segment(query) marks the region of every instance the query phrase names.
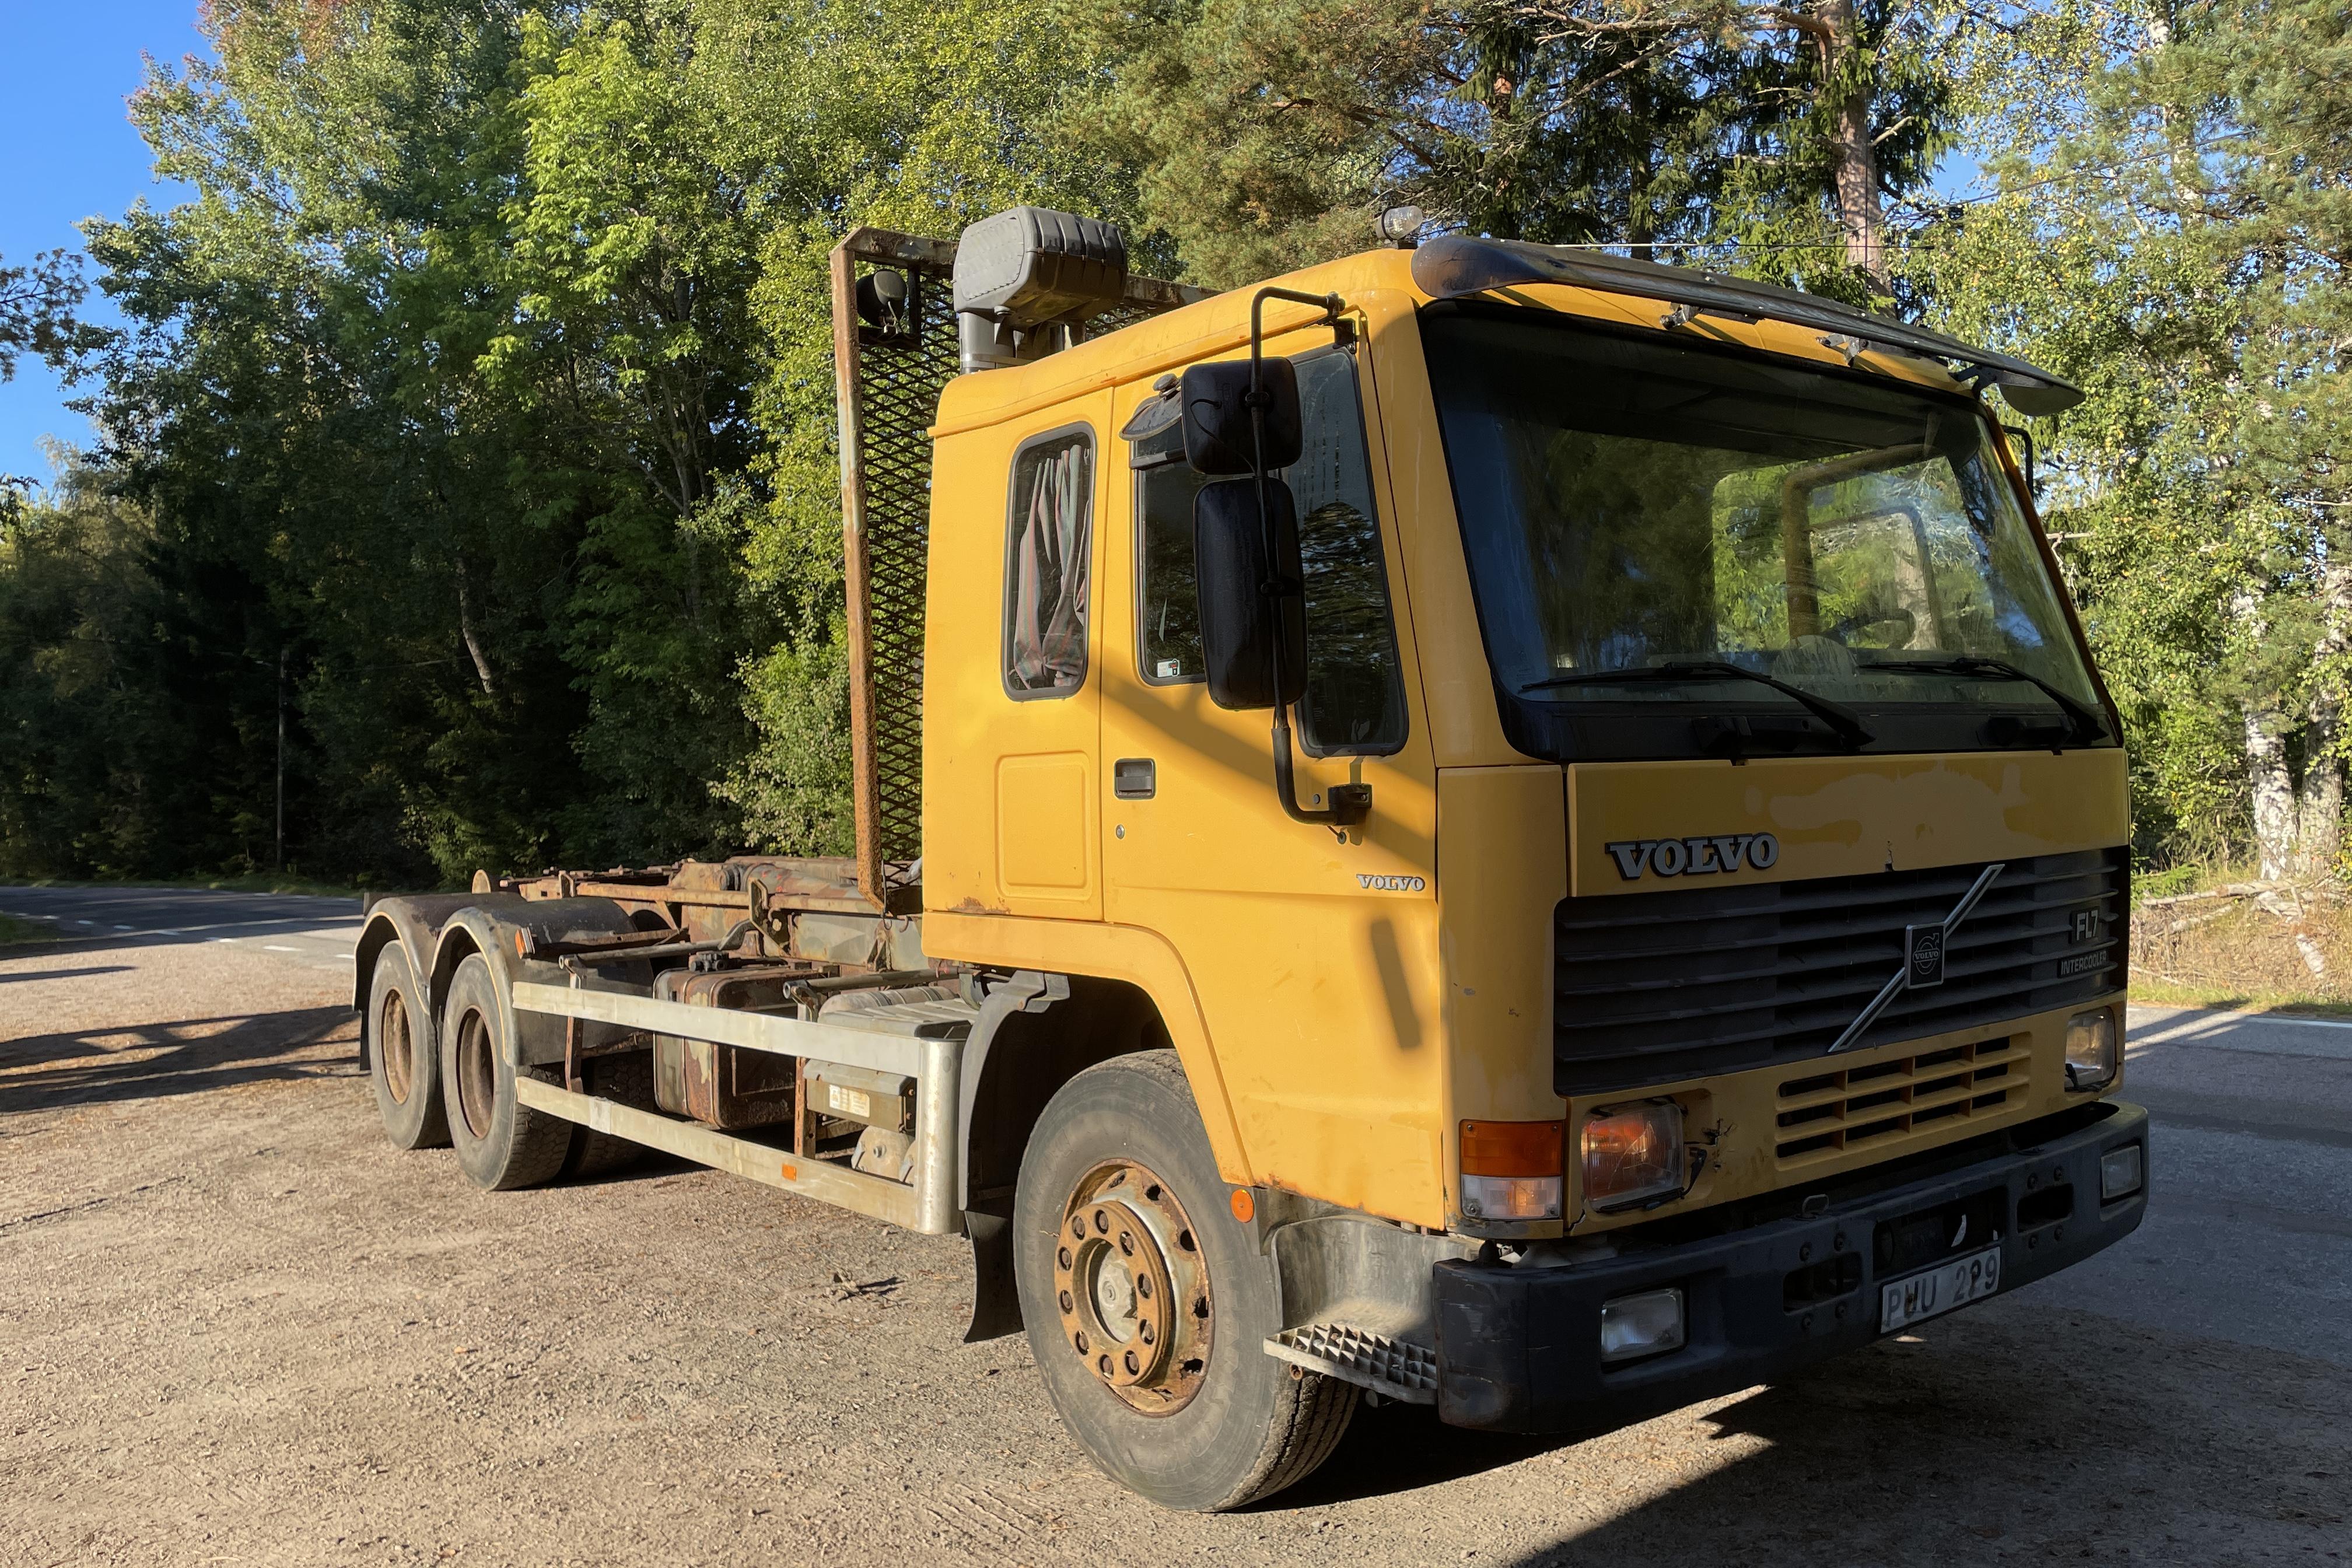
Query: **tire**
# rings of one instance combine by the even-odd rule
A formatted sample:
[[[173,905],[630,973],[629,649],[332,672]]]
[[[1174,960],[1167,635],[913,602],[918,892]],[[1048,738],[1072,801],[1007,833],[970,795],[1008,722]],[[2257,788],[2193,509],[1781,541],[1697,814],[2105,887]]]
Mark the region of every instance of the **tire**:
[[[1108,1476],[1167,1508],[1202,1511],[1235,1509],[1306,1479],[1337,1447],[1359,1402],[1356,1388],[1266,1356],[1261,1345],[1279,1327],[1275,1280],[1249,1227],[1233,1219],[1195,1102],[1172,1051],[1117,1058],[1071,1079],[1048,1103],[1025,1149],[1015,1195],[1014,1268],[1027,1331],[1041,1376],[1067,1429]],[[1159,1357],[1159,1371],[1122,1384],[1120,1362],[1139,1352]],[[1125,1258],[1116,1258],[1138,1227],[1150,1232]],[[1145,1296],[1167,1298],[1166,1307],[1149,1309]],[[1159,1321],[1174,1325],[1156,1337],[1146,1331]]]
[[[417,982],[404,945],[395,939],[379,952],[373,974],[364,1021],[370,1079],[381,1123],[392,1145],[402,1150],[441,1148],[450,1145],[429,1001]]]
[[[639,1109],[654,1110],[652,1058],[649,1050],[591,1058],[583,1063],[586,1093]],[[566,1179],[591,1180],[619,1173],[636,1163],[649,1150],[628,1140],[575,1124],[569,1152],[561,1173]]]
[[[573,1124],[519,1104],[511,1053],[512,1021],[499,1003],[486,960],[477,952],[462,961],[452,979],[440,1031],[443,1096],[450,1140],[462,1171],[478,1186],[491,1190],[512,1190],[543,1184],[559,1174],[571,1146]]]

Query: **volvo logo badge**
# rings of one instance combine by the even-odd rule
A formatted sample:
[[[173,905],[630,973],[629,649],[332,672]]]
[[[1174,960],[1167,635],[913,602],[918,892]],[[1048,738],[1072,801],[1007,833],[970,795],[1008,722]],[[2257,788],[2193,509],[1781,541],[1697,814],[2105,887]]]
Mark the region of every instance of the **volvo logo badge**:
[[[1907,987],[1914,988],[1939,985],[1944,980],[1947,925],[1940,922],[1931,925],[1910,925],[1906,928],[1906,951],[1908,962]]]

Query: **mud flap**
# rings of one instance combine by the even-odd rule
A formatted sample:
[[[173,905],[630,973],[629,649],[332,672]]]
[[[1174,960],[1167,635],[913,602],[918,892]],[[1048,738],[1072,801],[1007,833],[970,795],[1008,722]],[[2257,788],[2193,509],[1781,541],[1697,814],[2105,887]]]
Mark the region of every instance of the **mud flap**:
[[[1020,1332],[1024,1326],[1014,1274],[1012,1218],[1011,1215],[969,1210],[964,1213],[966,1234],[971,1242],[973,1273],[970,1320],[962,1342],[971,1343]]]

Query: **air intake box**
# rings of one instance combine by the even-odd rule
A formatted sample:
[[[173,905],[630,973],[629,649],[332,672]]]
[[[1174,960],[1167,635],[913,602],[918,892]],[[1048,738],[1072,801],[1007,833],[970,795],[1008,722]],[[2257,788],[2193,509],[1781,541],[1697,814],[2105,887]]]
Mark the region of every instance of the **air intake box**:
[[[953,305],[959,319],[961,359],[966,371],[997,367],[1040,356],[1055,344],[1045,329],[1074,326],[1118,306],[1124,300],[1128,268],[1123,239],[1117,226],[1097,219],[1033,206],[1019,206],[970,225],[959,240],[952,275]]]

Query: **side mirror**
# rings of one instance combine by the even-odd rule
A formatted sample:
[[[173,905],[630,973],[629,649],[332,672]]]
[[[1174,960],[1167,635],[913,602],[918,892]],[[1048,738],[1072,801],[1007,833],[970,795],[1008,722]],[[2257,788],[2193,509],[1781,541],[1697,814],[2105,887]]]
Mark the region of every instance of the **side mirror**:
[[[1194,364],[1182,373],[1180,393],[1186,462],[1198,472],[1216,478],[1255,473],[1257,437],[1248,400],[1252,365],[1248,359]],[[1271,355],[1260,361],[1260,383],[1266,400],[1264,408],[1265,468],[1268,471],[1287,468],[1300,459],[1304,425],[1295,368],[1288,359]]]
[[[1245,478],[1204,484],[1194,500],[1194,530],[1200,625],[1209,695],[1217,705],[1233,710],[1286,707],[1304,694],[1306,664],[1300,556],[1294,499],[1287,484],[1271,477],[1264,481],[1265,516],[1261,520],[1258,481]],[[1274,689],[1278,637],[1283,691]]]

